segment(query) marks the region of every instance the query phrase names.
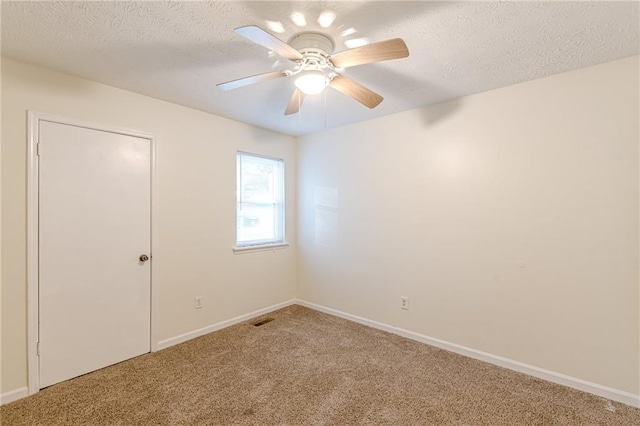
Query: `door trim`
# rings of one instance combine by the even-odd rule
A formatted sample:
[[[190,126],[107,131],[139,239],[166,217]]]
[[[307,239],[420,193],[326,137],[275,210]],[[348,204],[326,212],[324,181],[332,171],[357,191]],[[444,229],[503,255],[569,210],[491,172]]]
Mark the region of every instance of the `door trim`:
[[[37,144],[39,140],[39,121],[45,121],[142,138],[150,141],[151,175],[151,207],[151,251],[153,259],[151,263],[151,289],[150,346],[151,353],[158,350],[159,298],[159,293],[154,283],[158,282],[159,272],[159,244],[158,207],[159,203],[156,166],[157,149],[154,137],[150,134],[123,128],[100,124],[86,122],[34,111],[27,111],[28,132],[27,155],[28,160],[27,169],[27,364],[28,394],[32,395],[39,391],[39,365],[38,361],[39,319],[39,291],[38,251],[39,232],[38,228],[39,218],[39,160],[37,150]]]

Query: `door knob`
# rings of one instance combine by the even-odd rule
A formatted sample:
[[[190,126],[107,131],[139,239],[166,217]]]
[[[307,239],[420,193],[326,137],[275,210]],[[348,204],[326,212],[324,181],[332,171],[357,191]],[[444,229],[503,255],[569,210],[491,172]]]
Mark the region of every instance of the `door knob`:
[[[145,255],[147,254],[142,254],[139,258],[139,259],[141,262],[145,262],[149,260],[149,256]]]

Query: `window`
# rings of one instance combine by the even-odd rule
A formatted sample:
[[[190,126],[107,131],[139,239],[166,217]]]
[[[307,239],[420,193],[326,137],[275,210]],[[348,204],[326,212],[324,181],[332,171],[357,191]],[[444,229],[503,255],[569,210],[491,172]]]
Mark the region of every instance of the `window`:
[[[237,248],[280,244],[284,244],[284,167],[283,160],[241,152],[237,152],[237,223],[236,244]]]

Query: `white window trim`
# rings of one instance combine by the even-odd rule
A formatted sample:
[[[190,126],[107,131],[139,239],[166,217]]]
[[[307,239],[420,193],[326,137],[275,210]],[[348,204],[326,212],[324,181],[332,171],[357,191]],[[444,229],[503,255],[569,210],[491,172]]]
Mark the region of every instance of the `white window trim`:
[[[286,240],[286,201],[284,192],[286,191],[286,186],[285,182],[286,176],[286,170],[284,160],[280,158],[240,150],[236,152],[236,159],[238,154],[245,154],[251,156],[282,162],[282,179],[281,188],[283,200],[281,204],[282,214],[282,236],[284,238],[280,241],[273,241],[261,242],[259,241],[249,242],[245,245],[238,245],[237,234],[237,228],[236,231],[236,245],[232,247],[234,254],[238,254],[262,251],[281,249],[288,247],[290,245]]]
[[[234,246],[232,249],[235,254],[241,254],[261,251],[278,250],[286,248],[290,245],[288,242],[280,242],[282,243],[265,244],[249,246]]]

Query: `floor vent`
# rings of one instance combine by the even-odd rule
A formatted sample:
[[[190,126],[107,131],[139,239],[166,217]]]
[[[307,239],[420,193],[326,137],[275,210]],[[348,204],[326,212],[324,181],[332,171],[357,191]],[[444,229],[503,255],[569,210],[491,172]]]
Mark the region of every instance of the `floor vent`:
[[[274,320],[273,318],[267,318],[251,323],[253,326],[258,327],[270,322]]]

